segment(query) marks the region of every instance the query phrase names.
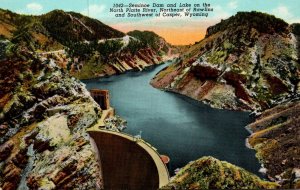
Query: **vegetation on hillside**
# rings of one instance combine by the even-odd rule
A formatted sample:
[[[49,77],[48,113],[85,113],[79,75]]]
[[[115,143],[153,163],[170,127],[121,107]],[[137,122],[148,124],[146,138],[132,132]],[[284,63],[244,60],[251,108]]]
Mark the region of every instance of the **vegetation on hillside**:
[[[103,43],[99,43],[96,48],[96,49],[99,53],[103,61],[106,61],[118,52],[120,51],[123,46],[123,44],[121,40],[105,40],[105,42]]]
[[[133,31],[127,33],[127,34],[137,39],[142,43],[139,45],[143,46],[147,46],[153,48],[155,50],[159,50],[160,48],[160,43],[161,37],[160,37],[156,34],[154,32],[148,31],[143,31],[135,30]]]
[[[147,43],[144,42],[136,39],[131,39],[128,44],[124,49],[126,52],[126,50],[130,52],[133,55],[135,55],[140,49],[145,48],[147,47]]]
[[[74,12],[65,12],[61,10],[55,10],[40,16],[20,15],[7,10],[0,9],[0,24],[3,30],[0,30],[0,35],[19,44],[29,46],[34,50],[54,50],[58,43],[66,46],[73,45],[73,43],[88,41],[96,41],[101,39],[116,38],[123,37],[125,34],[110,27],[95,19],[90,18]]]
[[[101,39],[114,38],[121,37],[125,34],[112,28],[95,19],[89,18],[77,13],[71,12],[65,12],[61,10],[55,10],[41,16],[40,17],[41,21],[45,27],[53,37],[61,43],[65,45],[68,43],[76,41],[93,41]]]
[[[66,12],[62,10],[54,10],[48,13],[38,16],[17,14],[7,10],[0,9],[0,40],[9,40],[20,49],[25,49],[29,51],[44,55],[47,58],[51,58],[57,60],[60,66],[69,69],[74,76],[81,78],[82,75],[91,77],[97,75],[102,75],[122,72],[132,69],[141,70],[145,67],[161,61],[161,56],[167,53],[169,49],[169,45],[160,37],[152,32],[147,32],[136,31],[130,32],[134,37],[125,36],[125,34],[106,25],[98,20],[73,12]],[[81,70],[88,73],[80,74]]]
[[[192,162],[183,168],[173,177],[168,185],[161,189],[273,189],[279,186],[278,184],[261,180],[260,178],[253,174],[241,168],[224,161],[220,161],[212,157],[203,157],[200,159]]]
[[[282,20],[268,14],[256,12],[239,12],[234,16],[208,28],[206,38],[189,48],[183,55],[183,61],[177,64],[180,68],[169,72],[164,78],[168,78],[169,82],[164,82],[164,88],[184,93],[189,96],[196,99],[201,100],[217,108],[239,109],[246,110],[262,110],[273,106],[284,99],[290,96],[297,96],[299,79],[299,68],[297,64],[298,60],[297,56],[298,52],[296,43],[289,34],[291,27],[297,34],[297,25],[290,26]],[[158,74],[154,81],[166,81]],[[214,80],[207,84],[201,87],[207,80]],[[177,72],[179,77],[173,74]]]
[[[275,16],[264,13],[253,11],[251,12],[239,12],[235,15],[225,20],[223,20],[219,23],[215,25],[208,28],[206,36],[207,37],[220,31],[223,31],[231,27],[234,27],[243,24],[243,26],[250,28],[255,28],[258,32],[263,33],[283,33],[288,32],[287,29],[288,24],[283,20],[275,17]]]

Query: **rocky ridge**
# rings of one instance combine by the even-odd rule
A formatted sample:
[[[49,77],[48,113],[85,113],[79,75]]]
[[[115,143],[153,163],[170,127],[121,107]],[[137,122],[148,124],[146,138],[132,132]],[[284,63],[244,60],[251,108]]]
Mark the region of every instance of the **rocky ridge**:
[[[208,28],[206,37],[189,48],[185,54],[174,64],[167,67],[158,73],[151,82],[154,87],[182,94],[203,102],[215,108],[248,111],[253,111],[256,120],[246,127],[252,135],[247,139],[247,145],[257,151],[257,157],[262,165],[261,171],[272,181],[277,181],[281,188],[299,188],[299,171],[300,165],[298,157],[299,153],[299,108],[299,46],[300,24],[289,25],[282,20],[263,13],[253,12],[248,13],[242,12],[225,20],[214,26]],[[180,171],[185,174],[183,179],[178,175],[171,181],[180,186],[184,183],[187,187],[192,189],[195,182],[196,188],[202,187],[194,177],[201,175],[205,170],[200,169],[194,170],[191,164]],[[266,187],[254,187],[258,188],[268,188]]]
[[[247,128],[252,134],[247,140],[249,146],[257,151],[256,156],[262,164],[261,172],[267,175],[269,179],[280,182],[283,188],[291,188],[300,189],[300,161],[299,157],[300,153],[300,121],[299,115],[300,111],[300,100],[296,100],[281,104],[265,111],[258,117],[257,116],[256,121],[248,125]]]
[[[164,39],[152,32],[146,31],[142,32],[138,31],[129,32],[129,36],[104,24],[98,20],[90,18],[74,12],[67,12],[60,10],[54,10],[48,13],[38,16],[22,15],[14,13],[8,10],[0,9],[0,40],[8,40],[14,44],[17,44],[16,48],[21,49],[27,49],[28,51],[37,52],[43,57],[55,59],[58,65],[63,68],[69,70],[71,74],[77,78],[83,79],[92,78],[122,73],[129,70],[142,70],[147,67],[161,63],[166,59],[170,59],[171,49],[171,45],[167,43]]]
[[[267,109],[276,105],[280,102],[293,96],[297,96],[299,92],[298,38],[294,31],[292,26],[290,26],[282,20],[266,14],[255,12],[249,13],[240,13],[216,25],[209,28],[205,39],[197,43],[188,50],[176,64],[170,66],[157,74],[151,83],[154,87],[179,93],[208,104],[215,108],[222,108],[236,110],[258,111]],[[267,20],[268,24],[264,24]]]
[[[71,74],[77,78],[84,79],[91,78],[114,75],[115,74],[120,74],[131,70],[136,71],[140,71],[158,64],[161,64],[167,60],[172,59],[176,54],[177,50],[169,44],[161,37],[154,33],[149,31],[134,31],[126,33],[128,34],[121,38],[108,39],[106,40],[101,40],[97,46],[90,44],[90,51],[85,54],[89,54],[89,56],[83,55],[79,55],[76,61],[73,60],[67,64],[71,64]]]
[[[65,71],[56,66],[53,60],[49,61],[33,55],[27,52],[19,52],[19,54],[4,58],[0,62],[0,73],[1,77],[0,84],[0,186],[3,190],[24,189],[103,189],[103,184],[101,171],[101,167],[97,160],[94,149],[90,142],[90,138],[86,131],[87,128],[92,126],[101,116],[101,110],[91,97],[83,84],[74,78],[70,77]]]

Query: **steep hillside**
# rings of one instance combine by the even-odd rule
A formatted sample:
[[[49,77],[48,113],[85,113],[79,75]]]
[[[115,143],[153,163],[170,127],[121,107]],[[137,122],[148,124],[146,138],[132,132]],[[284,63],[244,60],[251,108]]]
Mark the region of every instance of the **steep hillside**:
[[[274,189],[278,187],[278,184],[261,180],[260,178],[249,172],[243,169],[224,161],[220,161],[212,157],[204,157],[198,160],[193,161],[179,171],[175,177],[173,177],[168,185],[161,189]]]
[[[16,21],[19,15],[15,13],[9,11],[5,11],[1,9],[0,10],[0,21],[1,27],[0,32],[0,36],[2,39],[5,38],[11,38],[13,34],[13,31],[16,30],[16,25],[13,23],[16,23]]]
[[[25,51],[18,52],[12,51],[9,56],[3,55],[0,61],[0,74],[1,78],[0,83],[0,189],[6,190],[23,189],[101,189],[103,185],[101,173],[101,167],[97,160],[94,149],[91,144],[86,129],[94,124],[100,118],[102,111],[89,94],[82,83],[75,79],[70,77],[65,71],[57,67],[53,61],[43,59]],[[8,47],[5,53],[9,53],[10,49]],[[4,47],[9,45],[4,43]]]
[[[126,33],[130,36],[134,37],[142,42],[145,46],[147,45],[151,47],[154,51],[161,51],[167,53],[170,51],[171,51],[170,46],[164,39],[153,32],[149,31],[141,31],[136,30]]]
[[[55,10],[41,16],[40,17],[41,22],[49,32],[51,36],[61,43],[67,46],[69,42],[88,41],[95,41],[103,39],[115,38],[119,37],[123,37],[125,34],[108,26],[104,24],[98,20],[90,18],[74,12],[65,12],[61,10]]]
[[[131,32],[127,35],[106,25],[99,21],[74,12],[65,12],[61,10],[55,10],[43,15],[38,16],[20,15],[7,10],[0,9],[0,40],[8,40],[17,45],[19,49],[27,49],[40,55],[46,58],[51,58],[55,60],[59,66],[70,71],[73,76],[82,79],[91,78],[122,73],[129,70],[142,70],[147,67],[163,62],[166,59],[171,59],[170,55],[173,53],[171,45],[153,32],[147,32],[135,31]]]
[[[50,51],[64,48],[75,42],[90,41],[94,41],[111,38],[121,37],[125,35],[125,34],[106,25],[95,19],[90,18],[74,12],[65,12],[61,10],[55,10],[40,16],[20,15],[7,10],[0,9],[0,25],[2,29],[0,31],[0,36],[9,40],[15,43],[25,44],[30,47],[32,51]]]
[[[84,79],[87,78],[98,77],[123,73],[130,70],[134,70],[139,71],[151,66],[158,64],[160,64],[166,60],[171,59],[176,55],[176,49],[166,42],[163,38],[152,32],[146,31],[135,31],[127,33],[127,35],[121,38],[115,38],[106,40],[102,40],[98,43],[82,44],[75,44],[75,46],[69,49],[76,55],[71,57],[77,58],[75,60],[71,60],[67,66],[71,71],[72,74],[78,78]]]
[[[265,111],[257,118],[255,122],[251,123],[247,127],[252,134],[248,139],[248,144],[257,151],[257,156],[263,167],[262,170],[271,179],[280,182],[284,188],[293,188],[300,189],[300,113],[300,103],[299,99],[294,101],[285,103]]]
[[[267,14],[255,12],[245,13],[241,12],[236,15],[226,20],[222,20],[219,24],[208,28],[206,38],[192,46],[182,57],[177,63],[166,68],[157,74],[151,83],[155,87],[179,93],[204,102],[216,108],[223,108],[235,110],[263,110],[272,107],[287,98],[293,96],[297,96],[299,89],[299,82],[298,37],[295,29],[296,27],[290,26],[282,20]]]

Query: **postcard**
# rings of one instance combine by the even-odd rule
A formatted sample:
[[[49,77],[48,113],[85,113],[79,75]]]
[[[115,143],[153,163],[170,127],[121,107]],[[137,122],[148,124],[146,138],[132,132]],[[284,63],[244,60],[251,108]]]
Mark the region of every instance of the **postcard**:
[[[300,34],[300,0],[167,0],[163,1],[133,0],[0,0],[0,190],[84,190],[106,189],[119,190],[188,189],[300,189],[300,64],[299,60]]]

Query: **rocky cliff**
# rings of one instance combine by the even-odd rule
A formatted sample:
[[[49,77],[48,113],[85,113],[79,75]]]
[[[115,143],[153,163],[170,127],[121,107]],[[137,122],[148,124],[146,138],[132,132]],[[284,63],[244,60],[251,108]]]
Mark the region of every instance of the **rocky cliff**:
[[[257,152],[257,156],[262,165],[261,172],[265,173],[271,180],[280,182],[283,188],[294,188],[299,189],[300,187],[300,131],[300,100],[294,100],[294,101],[283,103],[271,109],[264,111],[260,116],[256,118],[256,121],[248,125],[247,128],[252,134],[247,140],[250,147],[254,148]]]
[[[234,16],[222,21],[216,25],[208,28],[206,37],[202,40],[191,47],[176,64],[170,66],[157,74],[151,83],[155,87],[176,92],[206,103],[216,108],[223,108],[235,110],[263,110],[274,106],[285,99],[298,94],[299,90],[298,35],[293,26],[290,26],[282,20],[266,14],[255,12],[245,13],[241,12]]]
[[[88,135],[86,129],[91,126],[98,120],[101,115],[101,110],[91,97],[83,84],[74,78],[70,77],[66,72],[55,65],[53,61],[47,60],[24,51],[17,54],[10,52],[10,56],[2,55],[0,63],[0,167],[0,189],[6,190],[21,189],[101,189],[103,186],[101,172],[101,167],[98,162]],[[8,53],[9,49],[4,52]]]

